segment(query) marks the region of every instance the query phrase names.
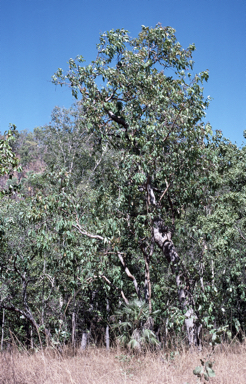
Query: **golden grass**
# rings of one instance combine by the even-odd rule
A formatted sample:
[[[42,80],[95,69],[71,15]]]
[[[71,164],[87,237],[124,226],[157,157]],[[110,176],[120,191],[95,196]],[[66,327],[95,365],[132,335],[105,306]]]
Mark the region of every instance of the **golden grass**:
[[[0,355],[0,384],[7,384],[92,384],[118,384],[122,383],[147,384],[193,384],[197,383],[197,379],[193,374],[193,369],[200,364],[200,358],[206,357],[207,350],[200,353],[183,351],[174,355],[166,352],[160,351],[158,353],[148,352],[146,354],[137,356],[118,349],[112,349],[109,353],[105,349],[91,348],[82,353],[78,352],[74,354],[71,350],[65,348],[62,355],[51,349],[30,354],[26,351],[21,353],[16,351],[9,353],[5,352]],[[239,345],[218,347],[213,357],[215,361],[214,367],[216,378],[209,379],[211,383],[222,384],[246,384],[246,344]]]

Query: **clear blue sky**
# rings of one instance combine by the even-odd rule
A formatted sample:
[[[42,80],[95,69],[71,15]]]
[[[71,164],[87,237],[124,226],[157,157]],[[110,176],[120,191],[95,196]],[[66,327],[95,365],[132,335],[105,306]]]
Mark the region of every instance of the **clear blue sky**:
[[[243,139],[243,132],[246,128],[246,0],[128,0],[122,1],[105,0],[0,0],[0,131],[3,133],[11,122],[17,125],[18,130],[26,129],[31,130],[37,126],[41,126],[49,122],[51,112],[55,105],[69,107],[73,101],[68,88],[55,87],[49,80],[59,66],[66,71],[68,67],[67,63],[69,59],[81,54],[85,57],[87,63],[95,58],[97,44],[100,32],[118,28],[128,29],[133,37],[140,31],[141,25],[154,26],[160,21],[164,27],[168,25],[176,29],[176,37],[184,48],[193,42],[197,46],[194,55],[196,73],[209,68],[210,78],[204,89],[204,95],[214,97],[207,112],[207,119],[214,129],[222,130],[224,136],[241,146]]]

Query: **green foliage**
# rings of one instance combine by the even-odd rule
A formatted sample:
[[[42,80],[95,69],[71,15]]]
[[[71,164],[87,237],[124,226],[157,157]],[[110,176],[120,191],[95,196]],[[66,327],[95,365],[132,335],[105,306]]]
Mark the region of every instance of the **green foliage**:
[[[169,335],[183,335],[183,325],[186,319],[185,310],[178,299],[175,272],[182,269],[182,284],[178,287],[188,292],[198,321],[207,329],[216,322],[217,329],[211,331],[212,343],[217,343],[220,331],[228,338],[246,331],[246,278],[245,267],[246,215],[245,180],[246,148],[241,149],[222,138],[221,132],[213,133],[209,124],[204,125],[205,112],[211,99],[203,97],[203,82],[208,80],[208,70],[192,77],[194,44],[185,49],[177,42],[174,28],[158,25],[153,28],[143,26],[135,39],[124,29],[112,30],[101,34],[96,59],[86,66],[82,56],[70,60],[67,74],[60,67],[53,77],[54,84],[67,84],[78,101],[71,109],[54,107],[50,123],[31,132],[16,132],[14,127],[0,140],[1,175],[14,175],[9,181],[3,179],[2,184],[11,188],[9,195],[5,194],[0,203],[0,232],[1,236],[0,261],[0,314],[4,307],[8,313],[8,326],[20,334],[23,340],[29,340],[31,329],[37,339],[37,329],[54,344],[81,338],[84,332],[99,343],[111,318],[113,332],[122,344],[132,349],[143,349],[147,346],[158,346],[167,342]],[[155,221],[159,217],[163,219],[162,235],[168,232],[179,254],[179,260],[174,262],[161,250],[152,244]],[[204,360],[196,375],[201,378],[213,374],[210,360]],[[17,155],[24,169],[18,175],[13,172],[19,171]],[[118,307],[123,298],[129,304]],[[19,193],[11,193],[16,187]]]
[[[210,333],[212,336],[211,344],[212,348],[212,353],[208,354],[206,358],[202,359],[200,359],[201,363],[201,366],[197,366],[193,371],[193,374],[197,376],[200,380],[201,383],[204,378],[207,382],[212,377],[216,377],[214,370],[212,369],[215,361],[211,361],[211,358],[215,351],[215,347],[220,344],[221,344],[222,340],[221,339],[222,335],[228,334],[228,336],[231,336],[229,331],[228,330],[228,326],[221,327],[217,329],[215,329],[211,326],[209,327],[211,328]]]
[[[11,146],[11,142],[14,138],[16,127],[12,125],[9,130],[9,131],[4,134],[3,138],[1,138],[0,143],[0,175],[10,174],[13,171],[18,169],[18,160],[14,153],[12,151]]]
[[[213,364],[213,362],[209,361],[205,361],[202,359],[200,359],[201,362],[201,366],[197,366],[193,371],[194,375],[196,375],[200,380],[201,382],[204,378],[207,381],[209,381],[209,378],[214,377],[215,377],[215,373],[213,369],[212,370]]]
[[[114,312],[114,323],[111,328],[119,332],[118,340],[121,345],[126,346],[130,349],[136,350],[140,350],[149,346],[155,346],[159,345],[158,341],[153,331],[147,328],[150,326],[149,322],[151,322],[148,306],[145,302],[142,302],[138,300],[133,300],[127,304],[122,305],[122,307]],[[158,312],[158,310],[151,315],[156,316]]]
[[[95,139],[95,147],[98,152],[110,154],[110,162],[114,167],[105,169],[102,175],[100,166],[94,176],[95,183],[99,186],[97,202],[94,209],[97,221],[94,232],[109,240],[112,245],[110,252],[124,252],[128,266],[133,270],[137,270],[136,254],[144,247],[149,247],[154,217],[158,215],[165,217],[166,225],[170,226],[179,221],[181,212],[185,212],[192,205],[198,206],[203,198],[203,192],[209,171],[216,166],[210,144],[211,140],[210,127],[199,122],[205,115],[205,110],[209,104],[209,99],[204,99],[201,84],[208,76],[207,72],[195,76],[193,80],[189,80],[188,73],[193,64],[191,59],[194,46],[183,49],[176,40],[175,31],[171,28],[158,25],[154,28],[143,27],[137,38],[132,39],[126,30],[110,31],[100,36],[97,59],[87,66],[81,66],[81,59],[70,61],[69,71],[65,74],[59,70],[52,79],[57,84],[68,84],[76,97],[80,92],[84,119]],[[146,202],[146,182],[151,179],[158,203],[149,208]],[[144,262],[138,279],[144,281]],[[152,264],[161,253],[156,249],[152,261]],[[80,223],[85,228],[91,228],[90,223]],[[159,270],[157,281],[163,271]],[[162,262],[160,269],[166,268]]]

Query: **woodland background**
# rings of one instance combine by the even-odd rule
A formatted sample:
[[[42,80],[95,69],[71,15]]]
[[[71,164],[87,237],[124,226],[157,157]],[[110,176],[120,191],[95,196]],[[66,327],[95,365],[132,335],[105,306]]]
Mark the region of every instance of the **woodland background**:
[[[32,132],[18,131],[13,127],[1,140],[1,186],[2,194],[0,202],[0,293],[1,349],[7,349],[13,334],[29,349],[42,344],[60,346],[67,344],[84,349],[88,344],[109,346],[114,342],[133,349],[160,348],[182,343],[198,345],[220,332],[225,340],[232,340],[235,336],[241,342],[244,338],[246,323],[246,257],[245,253],[246,235],[245,208],[246,148],[238,146],[223,138],[221,131],[213,132],[209,124],[203,123],[210,100],[203,97],[202,83],[208,79],[207,71],[191,76],[193,45],[184,50],[177,41],[174,29],[158,25],[153,29],[143,26],[137,39],[131,39],[125,30],[113,30],[101,35],[97,58],[90,65],[84,66],[82,56],[69,60],[69,70],[65,75],[60,67],[52,79],[55,84],[67,84],[77,100],[70,109],[55,107],[49,124],[35,128]],[[17,157],[22,168],[17,169]]]

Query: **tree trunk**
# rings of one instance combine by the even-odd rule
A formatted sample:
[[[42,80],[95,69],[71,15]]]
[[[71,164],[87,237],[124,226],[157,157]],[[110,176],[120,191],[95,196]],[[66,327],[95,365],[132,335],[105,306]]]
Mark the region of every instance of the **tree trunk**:
[[[72,335],[71,333],[72,339],[72,347],[75,348],[76,334],[76,303],[75,299],[76,293],[75,295],[75,291],[74,289],[73,296],[73,301],[72,318]],[[74,278],[75,280],[75,277]]]
[[[75,348],[75,338],[76,322],[76,318],[75,309],[73,309],[72,316],[72,347]]]
[[[105,337],[106,349],[109,350],[110,346],[109,330],[109,325],[107,324],[106,328]],[[106,307],[107,315],[107,320],[108,322],[110,308],[109,304],[109,300],[107,297],[106,301],[107,303]]]
[[[33,326],[31,325],[30,337],[30,341],[31,349],[35,348],[34,347],[33,338]]]
[[[109,350],[110,348],[110,344],[109,329],[109,325],[106,326],[105,338],[106,346],[106,350]]]
[[[88,331],[86,330],[87,331],[83,331],[82,335],[81,344],[81,349],[84,350],[86,349],[88,340]]]
[[[145,273],[144,290],[144,294],[145,302],[149,304],[149,311],[151,308],[151,298],[149,292],[149,283],[148,285],[149,279],[149,265],[145,256]]]
[[[176,278],[176,282],[178,290],[178,295],[181,307],[185,312],[185,323],[188,341],[190,347],[196,346],[199,349],[201,349],[201,340],[200,333],[202,326],[199,321],[194,311],[194,301],[190,291],[190,285],[188,277],[184,269],[180,265],[180,259],[173,243],[172,238],[172,233],[170,229],[164,225],[162,218],[155,218],[154,221],[153,235],[156,243],[162,251],[168,261],[171,265],[171,269]]]
[[[150,264],[151,260],[154,250],[154,237],[152,237],[150,247],[148,245],[144,247],[142,243],[140,246],[141,246],[141,249],[144,255],[145,265],[145,277],[144,288],[145,300],[149,307],[149,316],[151,316],[152,310],[151,294],[152,294],[151,284],[150,273]],[[148,252],[148,248],[150,248],[149,250]]]

